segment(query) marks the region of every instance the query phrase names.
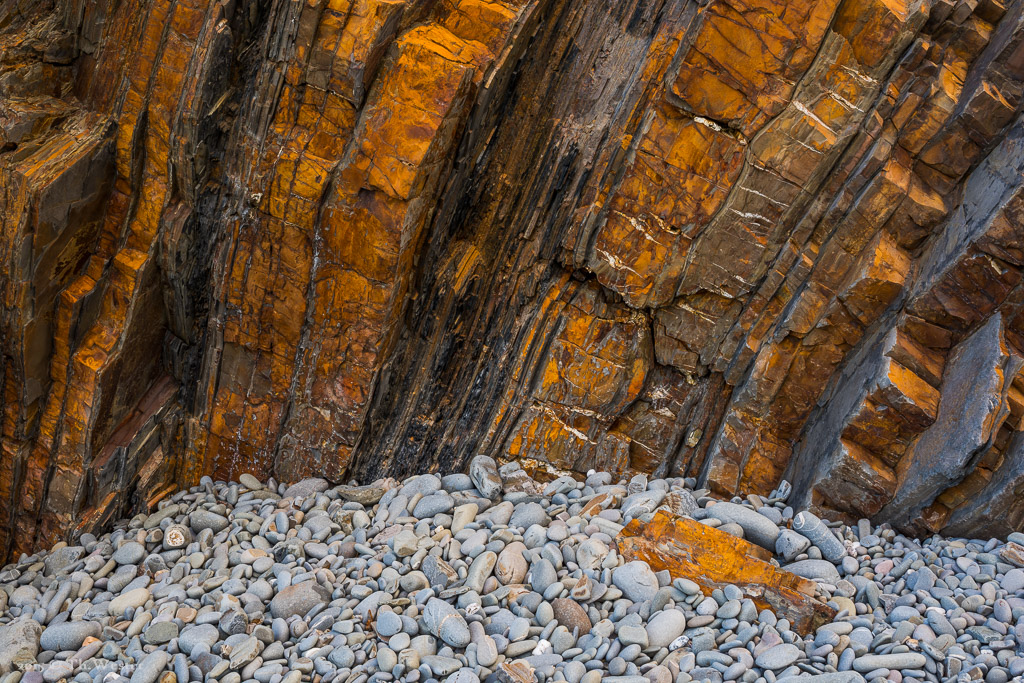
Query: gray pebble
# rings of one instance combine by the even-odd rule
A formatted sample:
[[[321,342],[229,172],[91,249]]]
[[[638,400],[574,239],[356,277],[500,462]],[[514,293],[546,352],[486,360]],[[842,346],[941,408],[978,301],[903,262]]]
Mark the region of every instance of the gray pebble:
[[[158,678],[168,663],[170,655],[164,650],[156,650],[145,656],[138,664],[130,679],[131,683],[154,683]]]
[[[659,588],[659,583],[654,573],[646,563],[635,561],[624,564],[613,571],[612,578],[613,583],[626,597],[634,602],[644,602],[653,599]]]
[[[763,669],[774,670],[780,670],[790,666],[796,662],[800,657],[802,653],[800,649],[793,645],[789,644],[779,644],[763,652],[756,657],[755,662],[757,666]]]
[[[745,538],[767,549],[774,550],[776,541],[780,534],[778,526],[769,519],[750,508],[744,506],[726,502],[720,502],[706,508],[708,517],[737,524],[743,529]]]
[[[52,625],[43,630],[38,640],[39,646],[45,650],[62,651],[79,649],[87,637],[99,637],[102,629],[98,623],[90,621],[75,621]]]
[[[132,541],[124,544],[117,549],[113,556],[114,561],[120,565],[131,565],[138,564],[146,556],[146,550],[144,546],[136,542]]]

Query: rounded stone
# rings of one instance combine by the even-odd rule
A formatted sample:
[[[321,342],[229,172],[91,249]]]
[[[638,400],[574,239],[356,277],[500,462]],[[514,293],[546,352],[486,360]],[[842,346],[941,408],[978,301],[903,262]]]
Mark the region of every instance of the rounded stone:
[[[738,524],[743,530],[745,538],[769,550],[774,550],[776,541],[779,535],[779,528],[766,517],[745,506],[727,502],[719,502],[706,508],[707,516],[724,522]]]
[[[840,580],[841,577],[834,564],[826,560],[814,559],[808,559],[792,563],[784,566],[783,569],[804,578],[813,579],[818,579],[834,583]]]
[[[539,525],[545,528],[550,522],[550,518],[547,514],[546,509],[538,503],[530,502],[517,506],[514,510],[509,522],[510,527],[528,528],[534,525]]]
[[[330,601],[330,591],[313,581],[305,581],[288,587],[278,593],[273,599],[270,604],[271,615],[275,618],[282,618],[286,619],[292,616],[302,616],[308,613],[315,606]]]
[[[44,560],[45,570],[48,575],[60,573],[64,571],[79,560],[85,553],[85,549],[80,546],[65,546],[50,553]]]
[[[523,583],[529,568],[525,555],[527,548],[522,542],[516,541],[509,544],[499,553],[495,567],[495,575],[500,583],[505,585]]]
[[[145,605],[151,596],[149,588],[136,588],[127,591],[119,595],[111,601],[108,607],[108,613],[113,616],[118,617],[125,613],[129,609],[134,609]]]
[[[9,598],[9,604],[13,607],[20,607],[33,606],[37,604],[40,597],[39,591],[33,585],[22,585],[13,590]]]
[[[177,637],[179,633],[178,625],[172,621],[153,622],[143,631],[143,641],[150,645],[162,645]]]
[[[39,652],[40,642],[40,635],[43,630],[38,622],[22,617],[15,620],[5,625],[0,625],[0,677],[9,671],[15,662],[28,661],[33,661]]]
[[[668,646],[686,630],[686,621],[685,614],[677,609],[668,609],[655,614],[648,622],[646,629],[648,633],[649,647],[658,649]]]
[[[909,669],[918,669],[924,667],[927,661],[925,655],[912,652],[878,655],[865,655],[854,660],[853,665],[854,670],[861,673],[866,673],[883,668],[892,670]]]
[[[325,491],[329,488],[329,484],[325,479],[319,478],[307,478],[291,485],[284,492],[282,497],[287,498],[305,498],[313,496],[318,493]]]
[[[574,661],[570,661],[565,664],[563,668],[563,675],[568,683],[579,683],[587,672],[584,662]]]
[[[375,625],[377,634],[385,638],[389,638],[397,634],[402,631],[402,620],[400,616],[392,611],[388,610],[382,610],[378,613]]]
[[[56,660],[49,663],[43,673],[43,680],[47,683],[56,683],[61,680],[71,678],[75,667],[69,662]]]
[[[244,473],[239,476],[239,483],[243,486],[251,490],[261,490],[263,487],[262,483],[254,476],[248,473]]]
[[[476,557],[469,569],[464,585],[474,591],[480,593],[483,589],[484,583],[490,576],[495,567],[497,559],[497,555],[491,551],[485,551]]]
[[[646,629],[641,626],[621,626],[618,631],[618,637],[622,644],[626,646],[635,645],[639,645],[641,649],[646,649],[649,643]]]
[[[581,568],[589,570],[596,570],[601,566],[610,551],[607,545],[598,539],[591,538],[580,543],[576,550],[576,559],[577,563]]]
[[[551,605],[554,618],[571,632],[575,630],[580,637],[589,632],[592,627],[592,623],[586,611],[579,603],[570,598],[558,598],[551,601]]]
[[[546,558],[542,558],[534,561],[530,568],[528,579],[533,590],[543,595],[547,588],[557,580],[557,572],[550,560]]]
[[[796,515],[793,521],[793,529],[808,538],[820,551],[823,557],[831,562],[836,563],[840,562],[846,553],[845,548],[823,521],[808,511],[802,511]]]
[[[193,648],[197,645],[203,644],[210,648],[219,640],[219,632],[216,626],[209,624],[202,624],[187,628],[181,633],[177,641],[179,649],[187,655],[191,654]]]
[[[626,597],[634,602],[644,602],[653,599],[659,588],[659,583],[655,574],[645,562],[639,561],[631,561],[615,569],[612,574],[612,582]]]
[[[191,530],[187,527],[181,524],[172,524],[165,529],[163,540],[163,547],[168,550],[178,549],[183,548],[191,542],[192,538]]]
[[[444,491],[440,491],[423,497],[417,503],[413,511],[413,516],[421,519],[434,517],[435,515],[449,512],[453,510],[454,506],[454,499]]]
[[[775,549],[776,554],[780,555],[785,561],[789,561],[805,551],[810,545],[810,540],[798,533],[789,529],[783,529],[776,540]]]
[[[113,555],[112,558],[118,565],[132,565],[137,564],[145,557],[146,553],[145,547],[139,543],[133,541],[121,545]]]
[[[385,647],[380,647],[377,651],[377,662],[378,666],[381,671],[389,671],[397,665],[398,661],[397,653],[389,648]]]
[[[240,636],[243,639],[238,642],[231,641],[232,643],[230,655],[230,667],[234,670],[240,669],[251,663],[256,657],[260,649],[260,644],[257,638],[253,636]]]
[[[38,642],[40,648],[44,650],[61,651],[78,650],[86,638],[91,637],[98,638],[101,634],[102,628],[98,623],[90,621],[77,621],[73,622],[66,622],[50,626],[43,630]]]
[[[192,512],[189,516],[190,525],[192,530],[197,533],[205,529],[210,529],[214,533],[218,533],[227,527],[230,523],[228,519],[223,516],[204,509],[199,509]]]
[[[1005,573],[1000,583],[1001,587],[1009,593],[1014,594],[1024,590],[1024,569],[1016,568]]]
[[[463,617],[450,605],[446,602],[437,598],[429,598],[423,612],[423,618],[429,632],[452,647],[463,648],[469,644],[471,638],[468,625]]]
[[[155,683],[164,669],[168,664],[170,657],[169,653],[163,650],[157,650],[145,656],[137,665],[135,671],[131,676],[130,683]]]
[[[791,644],[783,643],[772,647],[758,655],[755,660],[756,665],[761,668],[775,671],[783,669],[792,665],[799,659],[802,653],[800,649]]]
[[[717,609],[716,616],[721,619],[732,619],[738,616],[742,607],[742,606],[739,600],[730,600]]]

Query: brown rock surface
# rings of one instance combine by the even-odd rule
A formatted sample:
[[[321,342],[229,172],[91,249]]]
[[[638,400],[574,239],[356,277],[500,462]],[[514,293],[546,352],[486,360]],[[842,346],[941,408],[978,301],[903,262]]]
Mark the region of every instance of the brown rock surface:
[[[927,0],[628,0],[613,4],[546,0],[11,0],[0,7],[0,557],[98,526],[205,474],[371,479],[425,469],[457,470],[477,452],[565,469],[691,475],[720,495],[765,492],[785,477],[794,481],[794,501],[850,518],[868,515],[916,532],[1003,533],[1024,524],[1019,492],[1024,483],[1024,119],[1024,8],[1021,1],[956,3]]]
[[[565,626],[569,631],[581,634],[588,633],[592,627],[591,620],[582,606],[575,600],[568,598],[557,598],[552,601],[552,605],[555,618],[560,624]]]
[[[683,578],[698,584],[705,594],[728,585],[740,586],[760,609],[770,609],[791,622],[794,630],[802,634],[812,633],[820,626],[833,620],[837,611],[816,597],[815,581],[800,577],[771,563],[773,556],[771,551],[689,518],[658,510],[648,523],[636,519],[630,521],[615,539],[618,550],[628,560],[643,560],[655,571],[668,571],[672,578]]]

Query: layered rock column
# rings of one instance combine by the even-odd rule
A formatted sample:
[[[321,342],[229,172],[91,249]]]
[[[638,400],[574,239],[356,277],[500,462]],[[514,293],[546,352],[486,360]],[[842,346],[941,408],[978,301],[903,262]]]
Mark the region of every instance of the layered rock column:
[[[348,477],[459,469],[476,453],[580,472],[593,468],[690,475],[722,496],[769,490],[785,476],[795,483],[795,499],[827,514],[888,520],[907,530],[1000,533],[1023,525],[1024,313],[1021,309],[1024,35],[1019,1],[897,0],[635,0],[617,3],[574,3],[567,0],[159,0],[10,2],[0,12],[3,393],[0,450],[0,549],[17,552],[99,524],[204,474]]]

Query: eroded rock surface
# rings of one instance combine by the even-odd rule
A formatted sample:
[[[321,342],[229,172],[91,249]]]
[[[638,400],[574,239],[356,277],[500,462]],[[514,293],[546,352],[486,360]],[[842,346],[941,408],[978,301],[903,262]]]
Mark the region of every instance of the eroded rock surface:
[[[849,518],[890,516],[906,530],[1000,533],[1024,526],[1022,486],[1024,194],[1024,18],[1020,0],[629,0],[612,4],[550,0],[151,0],[13,0],[0,7],[0,241],[2,426],[0,447],[0,556],[73,532],[91,530],[206,474],[373,479],[429,469],[459,472],[476,453],[562,469],[692,476],[721,496],[771,489],[786,477],[794,481],[793,501]],[[971,402],[971,424],[960,425],[963,401]]]

